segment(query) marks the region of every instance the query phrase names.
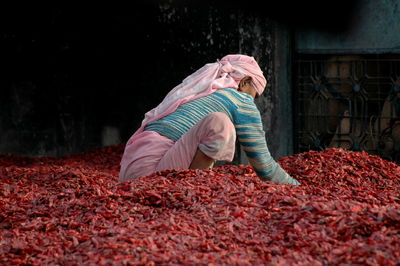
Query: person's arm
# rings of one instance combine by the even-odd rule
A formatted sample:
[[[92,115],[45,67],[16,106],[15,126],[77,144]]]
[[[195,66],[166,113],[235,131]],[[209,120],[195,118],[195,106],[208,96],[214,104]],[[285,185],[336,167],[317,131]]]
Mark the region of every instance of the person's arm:
[[[269,151],[267,146],[264,129],[263,131],[261,116],[255,104],[250,104],[250,103],[239,107],[235,116],[235,124],[238,140],[248,158],[250,164],[261,179],[281,184],[290,184],[299,185],[300,183],[294,179],[274,160]]]

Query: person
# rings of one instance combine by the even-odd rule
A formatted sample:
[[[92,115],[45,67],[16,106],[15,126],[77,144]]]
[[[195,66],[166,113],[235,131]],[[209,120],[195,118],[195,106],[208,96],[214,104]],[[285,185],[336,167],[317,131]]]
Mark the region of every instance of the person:
[[[120,181],[125,181],[166,169],[211,169],[216,161],[226,161],[231,162],[234,158],[236,138],[247,156],[249,163],[261,179],[278,183],[300,185],[298,181],[292,178],[272,157],[268,149],[260,113],[254,101],[256,97],[262,94],[267,83],[262,71],[254,57],[242,54],[229,54],[213,63],[208,63],[183,80],[183,82],[171,90],[159,105],[146,113],[140,127],[127,141],[120,165]]]

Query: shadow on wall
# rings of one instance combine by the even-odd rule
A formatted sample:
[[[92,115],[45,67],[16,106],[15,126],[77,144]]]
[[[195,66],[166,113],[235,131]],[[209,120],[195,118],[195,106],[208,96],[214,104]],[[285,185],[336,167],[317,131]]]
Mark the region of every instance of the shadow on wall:
[[[206,63],[212,62],[226,54],[240,52],[254,55],[266,68],[271,69],[272,39],[272,22],[265,17],[248,16],[240,9],[230,8],[228,14],[212,3],[197,9],[185,4],[173,4],[168,1],[140,1],[132,8],[97,5],[89,8],[68,6],[42,9],[38,6],[31,9],[16,8],[0,19],[9,27],[2,29],[0,37],[0,54],[6,78],[1,80],[2,96],[0,100],[0,153],[9,153],[40,156],[61,156],[66,154],[82,152],[92,148],[126,141],[140,124],[145,112],[156,106],[168,92],[188,75]]]
[[[326,30],[340,30],[354,6],[348,2],[344,11],[338,7],[345,5],[339,0],[332,6],[315,1],[300,4],[292,1],[268,1],[267,6],[261,1],[248,1],[244,3],[235,1],[136,1],[134,7],[117,6],[97,4],[91,7],[66,5],[57,7],[28,6],[2,10],[4,14],[0,17],[3,27],[0,33],[0,50],[5,78],[0,80],[3,95],[0,99],[0,153],[9,153],[39,156],[61,156],[66,154],[82,152],[92,148],[126,141],[140,124],[144,113],[157,105],[171,88],[178,84],[188,75],[203,65],[231,53],[243,53],[255,56],[265,70],[269,86],[273,86],[274,20],[289,26],[320,27]],[[267,91],[266,98],[271,99],[271,95]],[[341,20],[333,20],[340,14]]]

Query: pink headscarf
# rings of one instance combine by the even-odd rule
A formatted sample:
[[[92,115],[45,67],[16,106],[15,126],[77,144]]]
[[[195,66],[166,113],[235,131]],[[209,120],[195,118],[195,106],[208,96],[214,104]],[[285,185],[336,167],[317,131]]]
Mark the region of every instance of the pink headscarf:
[[[145,118],[142,122],[141,127],[132,135],[127,144],[128,145],[134,141],[135,137],[138,133],[142,132],[147,124],[157,120],[175,111],[179,106],[192,100],[206,96],[214,92],[219,89],[228,88],[238,88],[240,80],[246,76],[250,76],[257,92],[260,96],[266,87],[266,80],[259,66],[254,57],[240,54],[227,55],[217,62],[207,64],[183,80],[183,82],[170,91],[159,105],[145,114]]]

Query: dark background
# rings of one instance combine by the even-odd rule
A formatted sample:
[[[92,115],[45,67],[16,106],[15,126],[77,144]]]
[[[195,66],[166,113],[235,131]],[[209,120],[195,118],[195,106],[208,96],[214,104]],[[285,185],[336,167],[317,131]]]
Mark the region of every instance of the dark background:
[[[2,67],[0,83],[0,153],[59,156],[79,152],[102,145],[101,132],[105,126],[114,127],[119,130],[121,142],[125,142],[139,125],[145,112],[157,105],[169,90],[178,84],[188,75],[205,64],[231,53],[243,53],[255,56],[264,70],[271,87],[273,84],[274,26],[281,24],[293,29],[304,28],[333,32],[345,30],[358,3],[345,1],[148,1],[142,0],[129,6],[97,4],[90,6],[75,5],[41,6],[14,6],[1,9],[0,55]],[[262,25],[255,29],[254,25]]]

